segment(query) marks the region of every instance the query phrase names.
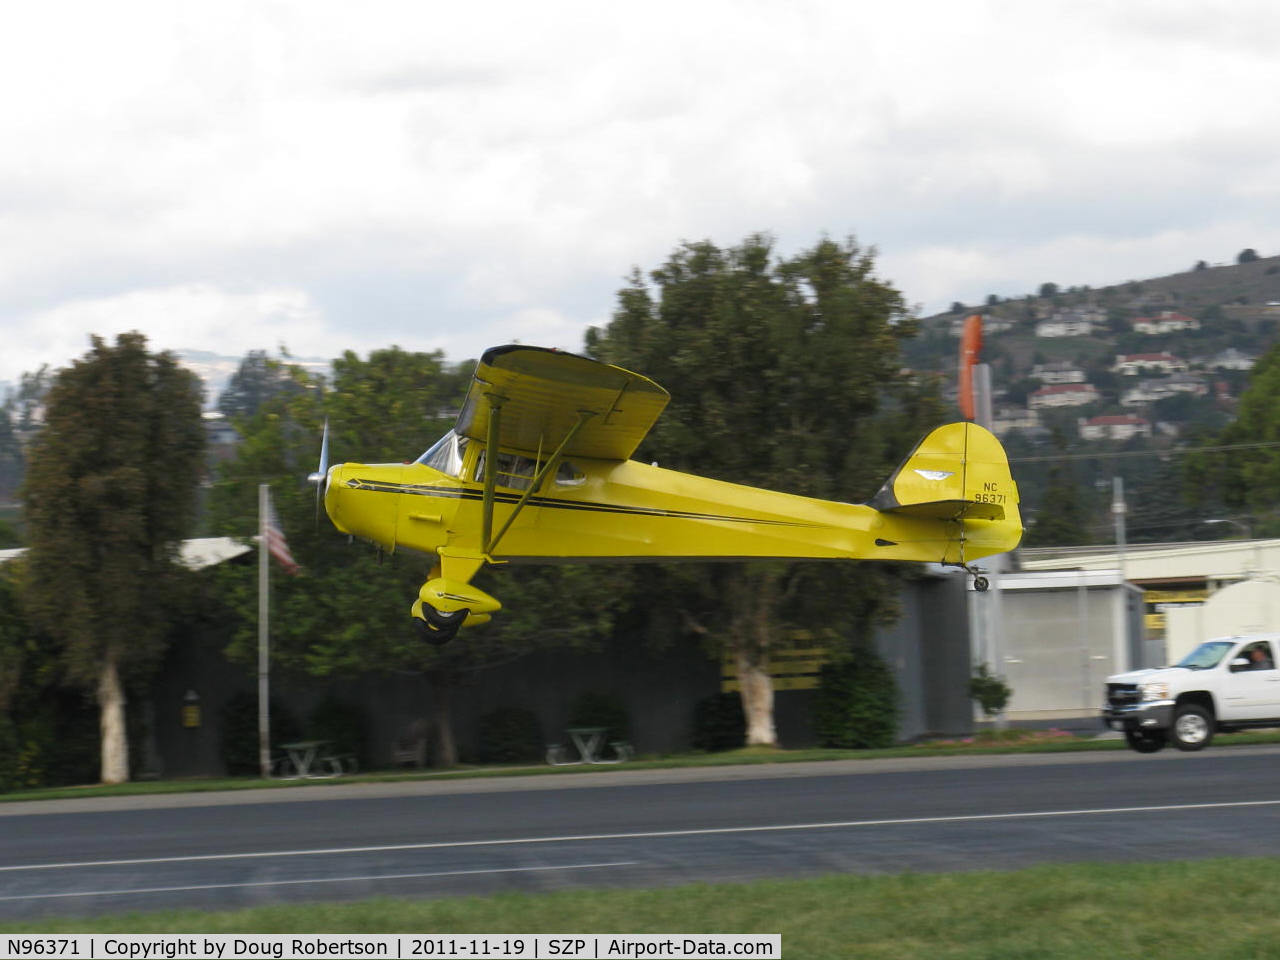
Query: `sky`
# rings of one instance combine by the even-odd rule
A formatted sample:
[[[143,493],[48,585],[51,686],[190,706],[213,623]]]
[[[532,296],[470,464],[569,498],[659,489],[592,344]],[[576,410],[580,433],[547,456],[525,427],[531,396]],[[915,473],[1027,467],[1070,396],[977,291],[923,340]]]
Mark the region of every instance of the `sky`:
[[[456,362],[508,341],[581,350],[585,328],[606,323],[629,273],[654,269],[684,240],[731,245],[758,231],[773,235],[780,256],[847,236],[877,250],[878,271],[924,316],[951,305],[1033,292],[1043,283],[1101,286],[1230,261],[1247,246],[1268,257],[1280,249],[1280,6],[1268,0],[1210,4],[1180,0],[885,0],[524,2],[442,3],[431,0],[121,0],[110,4],[48,0],[9,8],[0,43],[0,383],[84,355],[91,336],[142,330],[153,348],[241,355],[254,348],[318,359],[390,346],[442,352]]]

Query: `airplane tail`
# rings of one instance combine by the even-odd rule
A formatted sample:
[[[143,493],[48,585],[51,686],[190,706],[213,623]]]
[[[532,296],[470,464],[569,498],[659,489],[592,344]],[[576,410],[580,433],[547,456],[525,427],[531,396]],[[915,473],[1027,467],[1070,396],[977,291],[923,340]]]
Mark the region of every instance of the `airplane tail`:
[[[1018,507],[1019,497],[1002,444],[992,433],[975,423],[964,421],[944,425],[927,434],[868,504],[882,513],[884,525],[877,543],[887,548],[893,559],[927,560],[964,564],[985,556],[1013,550],[1020,541],[1023,530]]]

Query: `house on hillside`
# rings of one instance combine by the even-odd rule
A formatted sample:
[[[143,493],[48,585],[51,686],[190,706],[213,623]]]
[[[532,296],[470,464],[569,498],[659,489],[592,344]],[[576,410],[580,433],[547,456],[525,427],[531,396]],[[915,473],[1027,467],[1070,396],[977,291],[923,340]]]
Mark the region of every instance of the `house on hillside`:
[[[1141,380],[1136,387],[1127,390],[1121,395],[1120,402],[1121,406],[1140,406],[1180,394],[1188,394],[1194,396],[1205,396],[1209,390],[1208,386],[1202,378],[1189,374],[1181,373],[1166,378]]]
[[[1245,353],[1234,347],[1230,347],[1215,356],[1198,359],[1194,361],[1196,365],[1210,370],[1214,369],[1244,371],[1252,369],[1256,362],[1256,357]]]
[[[1030,373],[1030,378],[1038,380],[1043,384],[1084,383],[1087,378],[1084,370],[1074,364],[1067,361],[1055,361],[1048,363],[1034,365]]]
[[[1201,325],[1199,320],[1172,310],[1161,310],[1156,315],[1138,317],[1132,321],[1132,327],[1135,333],[1150,335],[1177,333],[1188,331],[1199,330]]]
[[[992,432],[1001,438],[1013,430],[1035,433],[1043,429],[1041,419],[1037,411],[1022,407],[1005,406],[997,408],[993,413],[991,426]]]
[[[983,335],[1001,333],[1011,329],[1016,325],[1013,321],[1004,317],[981,314]],[[954,319],[949,322],[948,329],[950,336],[957,337],[962,336],[967,316],[972,314],[968,314],[964,317]]]
[[[1035,336],[1042,338],[1059,338],[1091,335],[1096,328],[1105,324],[1106,316],[1100,311],[1094,310],[1059,311],[1050,317],[1037,323],[1035,329]]]
[[[1049,408],[1087,405],[1101,400],[1098,391],[1090,383],[1081,384],[1058,384],[1045,386],[1034,392],[1028,397],[1028,407],[1033,410]]]
[[[1159,353],[1117,354],[1116,361],[1111,370],[1128,376],[1134,376],[1144,373],[1164,373],[1169,374],[1186,371],[1188,367],[1186,362],[1167,352]]]
[[[1132,415],[1105,415],[1086,419],[1081,417],[1078,421],[1078,432],[1081,439],[1093,441],[1098,440],[1125,441],[1137,436],[1149,438],[1152,434],[1152,428],[1150,422],[1144,418]]]

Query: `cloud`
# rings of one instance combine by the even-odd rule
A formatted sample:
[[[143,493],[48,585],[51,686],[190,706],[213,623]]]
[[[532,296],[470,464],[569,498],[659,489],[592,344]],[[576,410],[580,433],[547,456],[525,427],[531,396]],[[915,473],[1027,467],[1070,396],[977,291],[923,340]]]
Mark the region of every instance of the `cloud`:
[[[1096,285],[1231,257],[1243,247],[1280,251],[1280,124],[1266,95],[1279,81],[1280,12],[1264,1],[1240,0],[1225,11],[1187,2],[912,0],[873,8],[818,0],[782,5],[761,2],[431,5],[379,0],[356,7],[327,0],[174,4],[131,0],[107,10],[70,2],[28,5],[0,38],[0,94],[8,145],[0,155],[0,379],[83,352],[88,323],[109,324],[128,311],[145,315],[157,343],[184,347],[219,314],[222,350],[237,354],[286,339],[295,354],[316,355],[389,344],[475,356],[478,336],[578,345],[585,325],[604,321],[630,268],[652,269],[683,239],[734,244],[753,231],[773,232],[783,253],[849,233],[880,249],[883,272],[927,312],[979,296],[1024,294],[1045,281]]]

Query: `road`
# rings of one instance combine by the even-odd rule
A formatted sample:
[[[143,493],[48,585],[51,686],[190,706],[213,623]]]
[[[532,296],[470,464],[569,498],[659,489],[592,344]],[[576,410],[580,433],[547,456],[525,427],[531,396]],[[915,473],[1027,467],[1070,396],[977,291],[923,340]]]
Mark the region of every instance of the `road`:
[[[505,779],[326,785],[300,789],[0,804],[0,919],[185,907],[220,909],[260,904],[389,896],[429,897],[606,886],[649,886],[836,873],[1002,869],[1066,861],[1155,861],[1195,857],[1280,855],[1280,747],[1266,746],[1140,756],[1129,752],[835,762],[667,771],[627,771]]]

